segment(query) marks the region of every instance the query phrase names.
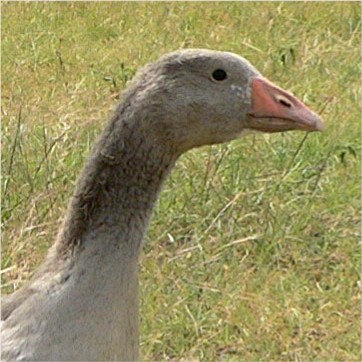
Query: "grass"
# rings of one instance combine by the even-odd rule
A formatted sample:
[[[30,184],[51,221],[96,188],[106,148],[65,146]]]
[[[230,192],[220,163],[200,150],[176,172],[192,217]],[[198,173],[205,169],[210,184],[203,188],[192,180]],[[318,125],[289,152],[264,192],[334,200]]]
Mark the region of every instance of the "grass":
[[[269,78],[296,94],[324,117],[328,129],[322,134],[293,133],[251,136],[225,145],[206,147],[189,152],[180,159],[161,196],[145,245],[141,268],[142,355],[144,360],[361,361],[360,288],[360,128],[361,30],[360,3],[304,3],[252,2],[200,3],[194,2],[146,3],[23,3],[9,2],[2,4],[2,214],[2,291],[6,294],[20,287],[31,275],[53,240],[80,170],[96,136],[104,126],[122,90],[140,66],[168,51],[183,47],[202,47],[233,51],[246,57]]]

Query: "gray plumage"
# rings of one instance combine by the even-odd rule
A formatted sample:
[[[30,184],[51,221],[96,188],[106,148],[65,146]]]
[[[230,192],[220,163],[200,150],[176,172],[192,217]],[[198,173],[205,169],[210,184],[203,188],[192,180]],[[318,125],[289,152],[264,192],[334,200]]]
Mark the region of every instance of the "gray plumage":
[[[2,361],[69,360],[138,360],[138,259],[142,240],[146,231],[153,208],[164,181],[180,155],[193,147],[224,142],[238,137],[253,127],[249,116],[252,112],[251,81],[261,74],[244,59],[231,53],[202,50],[184,50],[169,54],[142,69],[124,94],[123,99],[95,146],[87,164],[79,178],[62,227],[43,264],[29,283],[6,299],[2,305]],[[214,69],[224,69],[228,76],[224,82],[211,79]]]

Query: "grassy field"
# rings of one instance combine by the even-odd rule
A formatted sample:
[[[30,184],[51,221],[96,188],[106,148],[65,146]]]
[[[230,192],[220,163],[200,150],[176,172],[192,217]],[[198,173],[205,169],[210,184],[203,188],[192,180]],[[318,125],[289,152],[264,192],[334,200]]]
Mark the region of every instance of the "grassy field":
[[[142,355],[144,360],[319,361],[361,361],[360,286],[360,218],[361,196],[360,180],[361,62],[361,24],[359,3],[235,3],[20,3],[2,3],[2,84],[2,293],[9,293],[18,288],[29,278],[53,240],[80,170],[96,136],[104,126],[122,90],[138,68],[168,51],[186,47],[199,47],[233,51],[244,56],[273,81],[294,93],[323,116],[328,127],[322,134],[293,133],[269,135],[253,135],[226,145],[206,147],[189,152],[180,159],[162,194],[145,244],[141,268]]]

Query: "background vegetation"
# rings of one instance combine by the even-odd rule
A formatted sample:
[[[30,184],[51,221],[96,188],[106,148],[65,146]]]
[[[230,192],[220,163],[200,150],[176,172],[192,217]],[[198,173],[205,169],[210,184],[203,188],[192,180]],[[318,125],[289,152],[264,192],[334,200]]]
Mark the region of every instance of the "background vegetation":
[[[313,361],[360,361],[360,315],[360,137],[361,23],[359,3],[279,3],[275,2],[177,3],[22,3],[2,3],[2,218],[3,235],[2,256],[2,293],[9,293],[22,285],[41,261],[58,228],[76,179],[95,137],[104,126],[123,88],[139,67],[168,51],[185,47],[199,47],[233,51],[246,57],[269,78],[297,95],[325,118],[328,129],[322,134],[291,133],[270,135],[253,135],[226,145],[207,147],[189,152],[180,159],[162,194],[145,244],[141,270],[142,355],[145,360],[174,360]]]

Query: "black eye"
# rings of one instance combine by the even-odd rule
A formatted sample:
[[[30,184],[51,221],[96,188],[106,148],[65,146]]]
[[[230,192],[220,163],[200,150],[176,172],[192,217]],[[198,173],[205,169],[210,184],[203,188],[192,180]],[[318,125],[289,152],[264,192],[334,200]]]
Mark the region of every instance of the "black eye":
[[[222,69],[216,69],[212,74],[213,79],[217,81],[222,81],[226,79],[227,77],[227,73]]]

